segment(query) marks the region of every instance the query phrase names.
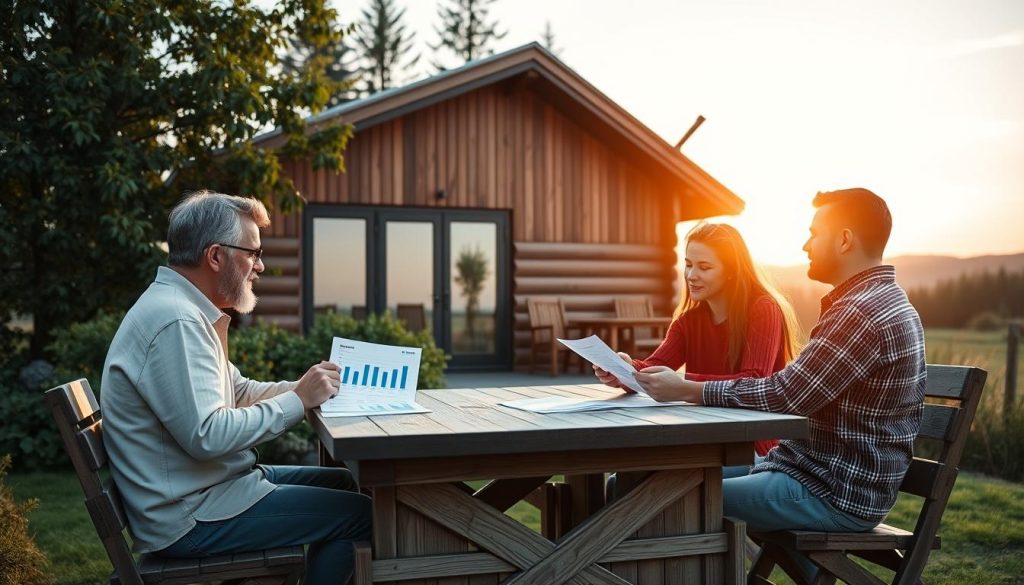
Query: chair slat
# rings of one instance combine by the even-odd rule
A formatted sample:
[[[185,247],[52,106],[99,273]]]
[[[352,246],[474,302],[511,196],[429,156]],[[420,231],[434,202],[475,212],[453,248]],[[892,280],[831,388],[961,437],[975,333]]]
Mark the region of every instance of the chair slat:
[[[923,411],[921,425],[918,435],[920,437],[943,440],[949,440],[953,427],[952,423],[957,416],[961,413],[961,409],[957,407],[934,404],[926,404]]]
[[[919,458],[914,458],[904,478],[900,487],[900,491],[925,498],[932,498],[934,494],[936,478],[944,466],[939,463]]]
[[[107,464],[107,459],[103,443],[102,434],[102,420],[98,420],[91,424],[76,433],[76,438],[82,455],[86,463],[92,471],[97,471],[103,468]]]
[[[966,383],[968,377],[974,368],[964,366],[942,365],[936,365],[928,364],[927,369],[926,396],[955,399],[962,400],[967,390]]]

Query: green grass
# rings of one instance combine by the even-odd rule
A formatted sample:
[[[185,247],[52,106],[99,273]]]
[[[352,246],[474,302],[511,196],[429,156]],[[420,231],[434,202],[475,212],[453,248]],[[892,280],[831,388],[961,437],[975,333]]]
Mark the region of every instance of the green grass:
[[[1024,498],[1024,485],[964,473],[959,477],[941,525],[942,549],[932,552],[925,574],[925,581],[933,585],[1003,585],[1024,582]],[[84,585],[105,583],[111,567],[83,506],[80,487],[72,473],[10,474],[8,481],[18,498],[37,497],[42,503],[30,516],[30,530],[34,533],[36,541],[49,558],[51,574],[58,585]],[[916,516],[914,497],[903,495],[886,522],[910,529]],[[532,506],[520,503],[508,513],[535,530],[539,530],[539,513]],[[885,570],[877,569],[875,573],[885,576]],[[787,583],[785,577],[776,582]]]

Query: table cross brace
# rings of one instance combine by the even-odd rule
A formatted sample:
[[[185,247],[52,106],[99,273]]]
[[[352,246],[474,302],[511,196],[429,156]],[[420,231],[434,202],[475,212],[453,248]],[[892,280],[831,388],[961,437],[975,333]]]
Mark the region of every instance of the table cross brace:
[[[509,585],[570,583],[619,585],[629,583],[595,563],[670,504],[701,484],[704,474],[699,470],[668,470],[654,473],[636,488],[599,512],[569,533],[557,545],[501,513],[450,485],[418,486],[414,489],[399,488],[397,496],[402,503],[472,541],[480,547],[524,570],[506,581]]]

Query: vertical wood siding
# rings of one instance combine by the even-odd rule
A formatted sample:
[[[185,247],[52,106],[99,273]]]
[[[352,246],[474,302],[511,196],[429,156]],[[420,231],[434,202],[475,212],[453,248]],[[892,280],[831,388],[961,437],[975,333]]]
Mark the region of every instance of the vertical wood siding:
[[[559,244],[592,244],[603,250],[626,249],[634,256],[638,244],[651,255],[643,278],[637,274],[633,260],[590,263],[573,271],[581,285],[591,269],[604,289],[564,290],[571,311],[594,314],[610,312],[613,295],[649,295],[664,312],[671,306],[675,241],[673,204],[666,185],[618,148],[600,139],[535,92],[514,83],[488,86],[380,124],[358,130],[345,153],[346,174],[311,169],[309,161],[285,161],[283,169],[310,203],[511,210],[513,249],[516,328],[515,345],[522,345],[525,296],[557,292],[558,270],[536,277],[537,263],[554,262],[553,266],[566,266],[579,256],[561,254]],[[263,296],[256,313],[297,330],[300,307],[299,280],[291,267],[298,264],[301,215],[275,216],[266,236],[276,242],[279,253],[267,253],[268,274],[257,287]],[[529,258],[521,257],[522,244],[547,244]],[[270,273],[279,260],[290,268],[278,277]],[[518,267],[524,260],[529,267],[525,272]]]

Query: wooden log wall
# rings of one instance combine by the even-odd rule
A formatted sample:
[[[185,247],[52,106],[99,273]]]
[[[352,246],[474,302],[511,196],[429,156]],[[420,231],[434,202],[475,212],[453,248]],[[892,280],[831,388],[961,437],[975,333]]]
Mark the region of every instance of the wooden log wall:
[[[569,319],[614,315],[614,298],[651,298],[656,314],[669,315],[673,308],[676,257],[673,250],[651,245],[515,242],[514,247],[514,342],[516,367],[528,365],[530,334],[526,302],[530,296],[562,298]]]

